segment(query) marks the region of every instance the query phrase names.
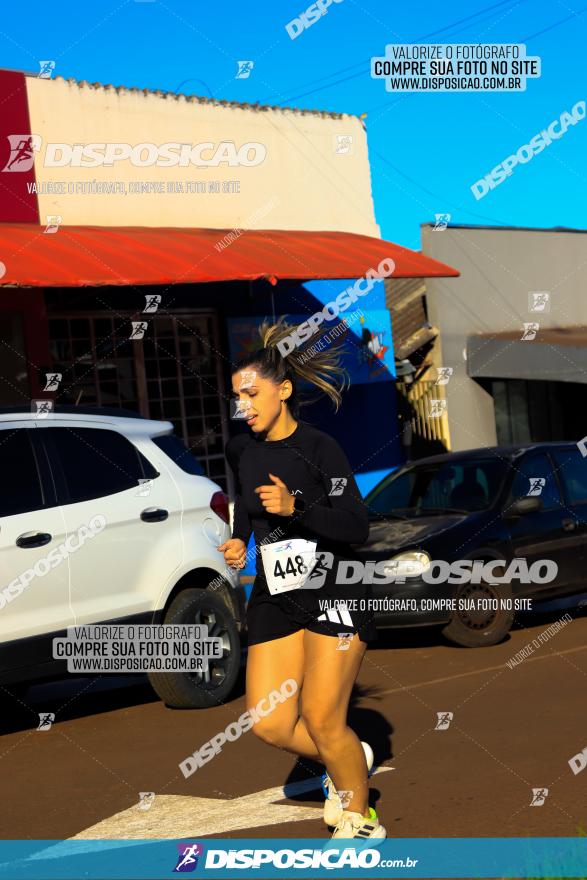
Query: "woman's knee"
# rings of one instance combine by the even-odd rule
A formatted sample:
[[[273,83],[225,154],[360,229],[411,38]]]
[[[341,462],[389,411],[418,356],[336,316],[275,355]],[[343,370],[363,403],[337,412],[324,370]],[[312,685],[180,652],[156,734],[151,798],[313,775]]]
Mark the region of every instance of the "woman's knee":
[[[258,737],[268,744],[278,747],[287,748],[291,737],[291,730],[289,726],[278,722],[270,717],[261,717],[252,725],[252,732]]]
[[[331,740],[343,731],[346,725],[340,721],[338,715],[334,713],[324,712],[323,707],[319,706],[315,708],[310,708],[302,711],[302,716],[307,730],[311,738],[317,743]]]

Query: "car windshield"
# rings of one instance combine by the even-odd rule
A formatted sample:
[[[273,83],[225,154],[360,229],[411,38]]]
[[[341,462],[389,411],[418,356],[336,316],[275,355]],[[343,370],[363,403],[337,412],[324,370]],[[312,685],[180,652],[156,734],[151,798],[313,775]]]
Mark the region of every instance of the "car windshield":
[[[438,515],[446,513],[467,513],[486,509],[491,506],[499,491],[506,473],[507,464],[499,459],[480,459],[417,465],[401,469],[384,480],[367,496],[366,504],[373,515],[403,517],[409,518],[425,515]]]

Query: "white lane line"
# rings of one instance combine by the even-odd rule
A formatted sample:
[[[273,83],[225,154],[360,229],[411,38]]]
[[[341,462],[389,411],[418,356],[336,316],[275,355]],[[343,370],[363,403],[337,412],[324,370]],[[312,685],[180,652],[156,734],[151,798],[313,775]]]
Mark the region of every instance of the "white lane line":
[[[140,810],[136,804],[82,831],[65,841],[35,854],[30,858],[59,858],[78,853],[96,851],[98,840],[102,849],[106,840],[112,848],[132,845],[135,840],[192,838],[238,830],[289,823],[321,818],[323,806],[313,807],[273,803],[320,788],[320,776],[293,783],[270,788],[232,799],[227,799],[172,795],[156,795],[150,810]],[[383,766],[376,769],[372,775],[387,772],[396,768]],[[70,845],[70,841],[75,841],[75,846]]]
[[[419,688],[455,680],[477,674],[494,671],[507,668],[505,661],[499,665],[472,670],[466,672],[422,682],[419,682],[377,692],[377,699],[381,696],[408,691]],[[581,651],[587,650],[587,645],[577,647],[557,652],[551,652],[542,656],[529,658],[523,661],[523,665],[531,663]]]

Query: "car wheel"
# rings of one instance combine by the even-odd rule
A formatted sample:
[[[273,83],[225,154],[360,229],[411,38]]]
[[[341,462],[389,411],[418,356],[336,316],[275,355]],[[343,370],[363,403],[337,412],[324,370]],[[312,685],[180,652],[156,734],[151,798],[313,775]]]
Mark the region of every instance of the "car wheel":
[[[511,584],[492,584],[483,582],[479,584],[465,584],[455,595],[457,608],[449,623],[442,632],[452,642],[465,647],[479,647],[493,645],[499,643],[509,631],[514,620],[514,614]],[[484,607],[477,607],[480,600],[492,600]],[[458,609],[460,600],[466,600],[465,607]],[[466,605],[476,606],[467,609]]]
[[[224,601],[214,593],[201,589],[189,588],[178,594],[171,603],[162,622],[166,624],[199,624],[208,626],[208,636],[221,638],[223,648],[222,658],[209,658],[208,669],[204,672],[179,672],[149,673],[149,680],[157,695],[169,706],[175,708],[205,708],[219,705],[227,699],[235,684],[240,669],[240,638],[234,617]]]

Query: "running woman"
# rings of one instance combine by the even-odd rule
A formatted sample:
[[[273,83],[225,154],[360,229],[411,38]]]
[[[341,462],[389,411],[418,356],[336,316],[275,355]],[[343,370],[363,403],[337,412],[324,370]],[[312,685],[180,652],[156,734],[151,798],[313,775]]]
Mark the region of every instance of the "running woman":
[[[324,822],[334,828],[333,838],[383,838],[387,834],[368,802],[368,773],[373,763],[373,752],[347,725],[349,699],[369,640],[377,635],[368,601],[371,589],[363,584],[336,584],[337,563],[355,558],[350,545],[366,542],[369,530],[367,513],[346,456],[334,438],[298,419],[299,383],[302,378],[329,396],[338,410],[346,378],[336,348],[324,350],[307,359],[295,352],[283,358],[276,344],[294,329],[283,322],[260,327],[262,346],[237,364],[231,380],[238,409],[252,432],[233,437],[226,446],[226,456],[234,474],[236,491],[232,537],[218,548],[230,566],[244,568],[249,537],[255,533],[257,572],[247,609],[248,655],[246,678],[247,708],[252,709],[290,678],[297,683],[297,692],[255,723],[252,730],[267,743],[326,765]]]

